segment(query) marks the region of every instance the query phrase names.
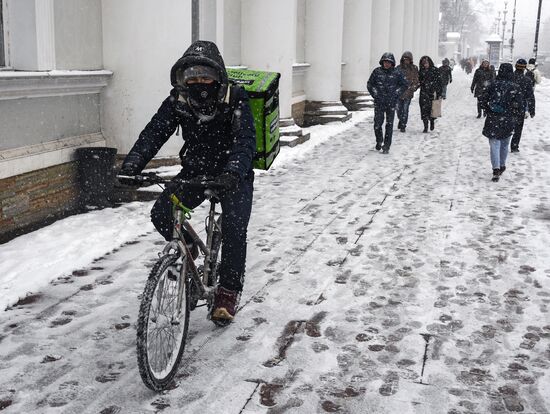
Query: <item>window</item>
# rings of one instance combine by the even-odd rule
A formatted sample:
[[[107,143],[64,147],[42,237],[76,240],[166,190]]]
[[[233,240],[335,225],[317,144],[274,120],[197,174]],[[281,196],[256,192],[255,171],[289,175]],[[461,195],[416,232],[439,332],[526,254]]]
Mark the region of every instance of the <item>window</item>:
[[[5,50],[4,39],[4,24],[3,15],[4,17],[3,8],[3,0],[0,0],[0,67],[2,67],[6,66]]]

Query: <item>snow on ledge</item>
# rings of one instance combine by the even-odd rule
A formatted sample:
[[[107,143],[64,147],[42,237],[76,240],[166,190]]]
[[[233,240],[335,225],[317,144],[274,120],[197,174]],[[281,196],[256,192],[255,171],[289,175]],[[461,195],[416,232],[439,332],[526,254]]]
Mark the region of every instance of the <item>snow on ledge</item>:
[[[113,74],[111,71],[104,70],[90,71],[66,71],[55,70],[43,72],[13,71],[0,71],[0,100],[57,96],[92,94],[98,94],[103,87],[107,86],[108,81]]]

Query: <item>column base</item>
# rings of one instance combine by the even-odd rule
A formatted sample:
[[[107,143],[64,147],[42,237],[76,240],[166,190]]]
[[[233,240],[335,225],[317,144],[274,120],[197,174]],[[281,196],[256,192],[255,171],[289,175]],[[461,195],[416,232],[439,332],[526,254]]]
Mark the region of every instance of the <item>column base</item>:
[[[296,124],[293,118],[286,118],[280,120],[280,145],[283,146],[293,147],[308,141],[310,137],[309,133],[304,134],[303,129]]]
[[[374,103],[373,99],[368,92],[364,91],[342,91],[341,96],[342,104],[350,111],[360,111],[369,109],[374,107]]]
[[[326,124],[332,122],[344,122],[350,119],[352,115],[345,106],[344,107],[340,101],[306,101],[306,105],[304,115],[304,126],[309,126],[321,124]]]

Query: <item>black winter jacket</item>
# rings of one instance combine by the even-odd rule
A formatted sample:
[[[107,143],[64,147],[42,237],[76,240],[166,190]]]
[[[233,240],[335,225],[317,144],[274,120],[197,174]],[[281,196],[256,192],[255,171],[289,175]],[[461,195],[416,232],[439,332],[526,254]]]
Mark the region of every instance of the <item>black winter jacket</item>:
[[[420,65],[419,73],[420,91],[420,96],[432,100],[434,99],[434,93],[437,98],[441,97],[442,93],[442,85],[441,78],[439,70],[435,67],[431,58],[425,56],[419,61],[423,62],[423,59],[428,59],[429,65],[430,65],[428,69],[426,69]]]
[[[500,66],[499,73],[496,79],[490,82],[482,98],[486,102],[487,110],[487,115],[482,134],[489,138],[504,139],[510,137],[515,128],[520,117],[523,117],[525,100],[520,87],[514,80],[512,65],[505,63]]]
[[[529,112],[533,117],[535,114],[535,100],[533,83],[530,77],[526,76],[524,72],[516,70],[514,73],[514,80],[519,86],[523,95],[524,99],[524,112]]]
[[[495,79],[494,78],[494,74],[488,66],[486,69],[480,67],[475,71],[471,86],[471,90],[476,98],[482,97],[491,80]]]
[[[395,59],[391,53],[384,54],[380,62],[381,66],[377,68],[372,72],[367,84],[367,88],[374,100],[375,106],[382,107],[395,107],[399,98],[408,87],[408,83],[401,71],[395,68]],[[388,69],[384,69],[382,65],[383,60],[388,60],[393,61],[393,66]]]
[[[141,133],[125,160],[136,164],[142,169],[157,153],[163,145],[180,126],[184,145],[180,154],[182,158],[182,171],[186,176],[209,175],[217,175],[223,172],[233,172],[242,179],[252,173],[252,164],[256,147],[255,129],[246,91],[239,86],[228,87],[225,66],[217,47],[212,42],[206,42],[197,49],[197,41],[193,50],[189,48],[173,67],[183,68],[198,64],[211,66],[219,71],[225,98],[221,95],[216,116],[210,121],[201,123],[185,99],[176,89],[172,89],[169,97],[164,100],[157,112]],[[173,86],[175,82],[173,68],[171,74]]]
[[[439,69],[442,85],[447,85],[452,82],[452,69],[448,64],[446,65],[442,65]]]

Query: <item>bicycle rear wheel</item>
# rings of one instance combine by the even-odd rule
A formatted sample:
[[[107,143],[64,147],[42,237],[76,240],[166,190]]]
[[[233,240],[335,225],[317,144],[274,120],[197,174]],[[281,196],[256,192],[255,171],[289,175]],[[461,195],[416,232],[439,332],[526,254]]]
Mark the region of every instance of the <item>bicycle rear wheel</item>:
[[[145,287],[141,302],[137,325],[137,356],[139,372],[144,383],[147,387],[155,391],[161,391],[169,385],[176,373],[183,354],[188,329],[189,317],[189,283],[186,277],[183,281],[183,290],[181,306],[178,310],[178,291],[180,280],[180,272],[181,260],[178,255],[165,255],[159,259],[152,269]]]

